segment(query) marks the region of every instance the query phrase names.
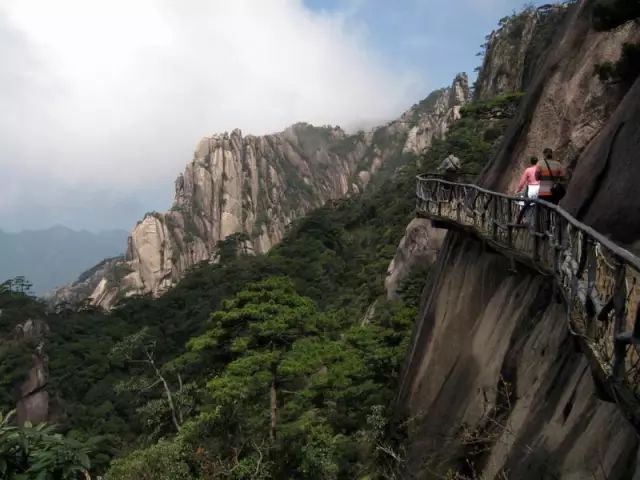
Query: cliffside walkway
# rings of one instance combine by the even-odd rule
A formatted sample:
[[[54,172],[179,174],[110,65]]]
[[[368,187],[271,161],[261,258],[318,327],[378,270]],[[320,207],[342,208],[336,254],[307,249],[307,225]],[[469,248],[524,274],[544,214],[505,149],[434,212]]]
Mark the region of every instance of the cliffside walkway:
[[[449,181],[437,175],[422,175],[417,177],[417,215],[432,220],[437,227],[469,232],[481,238],[499,252],[555,278],[554,286],[564,297],[571,331],[580,341],[591,363],[594,374],[607,396],[618,403],[636,427],[640,426],[640,259],[612,242],[590,227],[581,223],[560,207],[541,200],[528,201],[530,205],[521,220],[523,199],[484,189],[476,185]]]

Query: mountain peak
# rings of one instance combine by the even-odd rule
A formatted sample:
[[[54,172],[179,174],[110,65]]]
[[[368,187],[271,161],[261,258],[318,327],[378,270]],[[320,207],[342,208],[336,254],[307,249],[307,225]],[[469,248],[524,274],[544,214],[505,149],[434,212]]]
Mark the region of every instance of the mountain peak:
[[[104,268],[96,269],[95,279],[86,279],[82,286],[97,285],[92,295],[93,303],[108,307],[124,296],[139,293],[161,294],[180,279],[191,266],[204,261],[215,261],[219,242],[231,235],[241,233],[246,237],[246,250],[257,253],[266,252],[283,238],[287,226],[295,219],[330,200],[341,198],[363,190],[381,170],[393,171],[401,154],[419,154],[436,138],[443,136],[451,122],[459,117],[459,108],[467,102],[468,90],[466,75],[461,74],[456,77],[451,87],[437,90],[403,114],[401,118],[367,133],[347,134],[341,127],[329,125],[315,126],[306,122],[298,122],[278,133],[260,136],[244,135],[238,129],[205,137],[197,145],[193,159],[175,181],[175,198],[171,210],[165,213],[154,212],[147,215],[134,228],[130,235],[125,260],[106,265],[106,269],[118,269],[118,275],[106,274]],[[73,291],[66,288],[66,295]]]

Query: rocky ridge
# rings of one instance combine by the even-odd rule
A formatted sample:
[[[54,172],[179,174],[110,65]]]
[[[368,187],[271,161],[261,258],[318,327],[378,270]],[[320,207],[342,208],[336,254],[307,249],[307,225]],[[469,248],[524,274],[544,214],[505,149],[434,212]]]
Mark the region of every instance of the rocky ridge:
[[[52,293],[44,297],[47,302],[54,306],[59,310],[76,305],[80,305],[90,297],[102,279],[115,270],[116,265],[124,262],[124,256],[106,259],[80,275],[76,281],[71,284],[63,286]]]
[[[180,279],[189,268],[201,262],[214,262],[221,241],[235,234],[245,250],[256,253],[266,252],[283,238],[287,225],[310,210],[325,203],[363,190],[380,170],[393,171],[403,156],[418,154],[446,132],[449,124],[458,118],[460,109],[468,100],[469,92],[466,74],[456,76],[451,87],[435,91],[396,120],[369,132],[347,133],[339,127],[317,127],[302,123],[296,124],[277,134],[261,136],[244,135],[239,130],[204,138],[198,144],[193,159],[176,179],[173,205],[169,212],[147,214],[130,232],[125,260],[108,263],[105,268],[98,268],[89,278],[60,290],[52,301],[76,300],[80,289],[96,285],[90,297],[92,304],[108,308],[124,297],[137,294],[160,295]]]

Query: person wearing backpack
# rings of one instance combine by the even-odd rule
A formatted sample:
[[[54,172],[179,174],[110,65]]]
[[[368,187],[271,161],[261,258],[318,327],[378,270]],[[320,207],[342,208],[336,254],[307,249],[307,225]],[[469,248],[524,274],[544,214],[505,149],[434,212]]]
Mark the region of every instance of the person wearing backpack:
[[[543,152],[543,161],[538,165],[539,181],[539,189],[538,198],[557,205],[564,196],[566,191],[565,182],[566,184],[566,170],[562,164],[554,160],[552,149],[547,147]]]

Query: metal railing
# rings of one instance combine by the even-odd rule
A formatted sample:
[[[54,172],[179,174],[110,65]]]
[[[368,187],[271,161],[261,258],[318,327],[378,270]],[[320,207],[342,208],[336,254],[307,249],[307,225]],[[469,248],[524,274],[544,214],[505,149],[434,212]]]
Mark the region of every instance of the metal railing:
[[[472,231],[504,253],[529,264],[548,275],[552,275],[567,304],[571,330],[581,339],[597,375],[612,396],[623,405],[636,426],[640,426],[640,361],[638,346],[640,335],[640,259],[574,218],[560,207],[541,200],[527,200],[487,190],[476,185],[445,180],[440,176],[424,175],[417,178],[417,208],[418,214],[458,228]]]

